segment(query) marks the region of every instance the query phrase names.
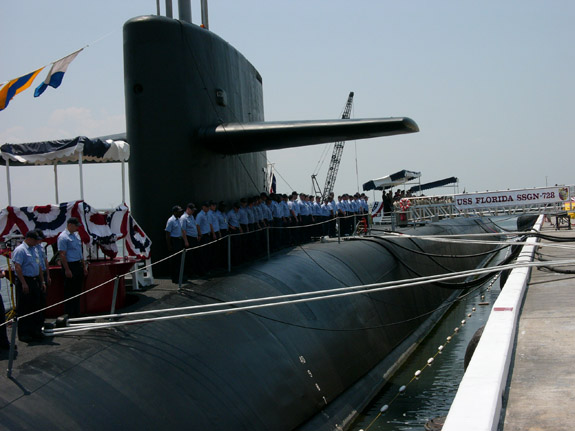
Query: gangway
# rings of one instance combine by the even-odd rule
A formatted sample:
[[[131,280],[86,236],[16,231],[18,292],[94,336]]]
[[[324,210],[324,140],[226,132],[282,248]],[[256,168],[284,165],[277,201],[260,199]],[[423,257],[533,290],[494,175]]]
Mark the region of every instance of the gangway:
[[[391,217],[382,215],[374,218],[374,224],[392,224],[393,217],[400,213],[406,214],[408,224],[415,225],[436,221],[446,218],[533,214],[557,215],[561,214],[575,218],[575,213],[572,209],[572,200],[575,196],[575,186],[558,186],[553,188],[541,188],[507,191],[500,191],[490,192],[495,196],[500,195],[525,196],[531,193],[549,194],[553,193],[552,189],[556,189],[555,198],[530,202],[517,199],[504,203],[496,203],[481,205],[475,205],[468,208],[463,208],[457,204],[457,199],[461,200],[462,196],[471,197],[480,195],[468,194],[458,195],[454,194],[446,195],[427,196],[404,198],[409,200],[409,205],[406,205],[407,209],[402,211],[397,204]],[[372,213],[378,214],[382,211],[378,211],[380,203],[374,202]],[[567,194],[559,192],[568,190]]]

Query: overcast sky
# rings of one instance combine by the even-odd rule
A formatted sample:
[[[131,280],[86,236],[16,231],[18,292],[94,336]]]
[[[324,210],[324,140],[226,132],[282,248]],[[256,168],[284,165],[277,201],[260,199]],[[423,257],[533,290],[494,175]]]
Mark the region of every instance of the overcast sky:
[[[456,175],[460,179],[459,191],[478,191],[575,183],[572,164],[574,131],[575,23],[575,1],[454,1],[244,0],[210,1],[210,28],[240,50],[263,75],[266,121],[340,118],[349,91],[355,91],[353,118],[407,116],[418,122],[420,133],[346,143],[335,193],[354,192],[365,182],[403,169],[422,171],[422,183]],[[122,25],[130,17],[156,13],[156,0],[48,1],[44,0],[5,1],[0,16],[0,83],[27,74],[89,44],[70,66],[59,89],[50,88],[37,99],[32,91],[44,78],[49,66],[28,90],[16,96],[0,115],[0,143],[18,143],[85,135],[91,137],[125,131],[122,52]],[[280,191],[311,191],[311,178],[326,147],[322,146],[268,152],[268,158],[275,163]],[[52,168],[15,168],[11,170],[14,206],[54,203]],[[85,201],[97,207],[111,207],[121,203],[119,166],[86,166]],[[77,167],[64,167],[59,170],[60,201],[79,199]],[[0,178],[0,207],[7,206],[6,177],[3,172]],[[200,1],[192,1],[194,23],[200,23]],[[323,187],[329,155],[317,177]]]

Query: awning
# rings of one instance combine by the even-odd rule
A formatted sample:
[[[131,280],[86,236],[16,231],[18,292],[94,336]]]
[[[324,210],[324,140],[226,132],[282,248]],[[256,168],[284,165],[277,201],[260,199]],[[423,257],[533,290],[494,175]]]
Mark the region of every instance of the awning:
[[[419,185],[415,185],[408,190],[413,193],[425,190],[431,189],[448,185],[453,184],[458,182],[458,178],[454,177],[450,177],[448,178],[431,182]]]
[[[405,183],[412,180],[419,178],[421,176],[421,172],[410,171],[406,170],[402,170],[396,173],[377,179],[375,179],[363,184],[363,191],[367,191],[375,189],[380,190],[388,189]]]
[[[129,146],[122,135],[113,135],[114,139],[89,138],[82,136],[71,139],[19,144],[5,144],[0,147],[0,164],[6,164],[7,159],[11,166],[28,165],[51,165],[55,163],[78,163],[79,155],[82,154],[82,162],[120,162],[129,160]]]
[[[59,203],[57,168],[59,164],[77,164],[79,168],[80,196],[84,201],[83,172],[82,164],[87,163],[121,162],[121,169],[122,201],[125,202],[125,164],[128,160],[130,155],[129,146],[125,138],[125,134],[115,134],[92,139],[82,136],[70,139],[19,144],[5,144],[0,147],[0,164],[6,165],[6,171],[8,198],[8,205],[12,206],[10,172],[10,166],[27,166],[54,165],[55,202]]]

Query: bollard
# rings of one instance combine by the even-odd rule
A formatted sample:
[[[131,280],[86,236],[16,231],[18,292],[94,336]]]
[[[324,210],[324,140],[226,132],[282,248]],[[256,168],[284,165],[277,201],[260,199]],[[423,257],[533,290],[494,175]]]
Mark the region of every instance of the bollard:
[[[115,308],[117,295],[120,277],[119,279],[119,276],[116,276],[114,283],[114,287],[112,301],[110,314],[114,314],[115,312]]]
[[[228,273],[232,272],[231,271],[231,265],[232,267],[231,260],[231,238],[232,234],[230,233],[227,237],[227,255]]]
[[[18,319],[16,316],[13,320],[11,338],[11,344],[9,352],[9,359],[7,371],[7,377],[10,378],[12,377],[12,371],[15,349],[16,343],[15,345],[16,336],[18,328]]]
[[[186,250],[185,248],[182,252],[179,275],[179,289],[181,289],[183,280],[184,270],[185,260]]]
[[[341,243],[341,219],[338,219],[337,225],[338,235],[338,243]]]

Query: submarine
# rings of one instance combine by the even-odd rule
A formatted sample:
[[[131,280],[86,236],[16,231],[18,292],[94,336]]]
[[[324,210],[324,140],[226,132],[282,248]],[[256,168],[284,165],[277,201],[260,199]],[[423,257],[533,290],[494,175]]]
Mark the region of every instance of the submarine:
[[[409,239],[374,236],[314,243],[278,251],[268,260],[237,268],[229,275],[168,292],[141,309],[150,311],[223,304],[225,313],[132,323],[129,317],[118,319],[118,326],[56,336],[50,342],[20,350],[10,377],[0,376],[0,429],[165,430],[169,429],[256,430],[344,430],[378,390],[462,290],[484,280],[432,281],[385,290],[372,289],[373,285],[468,270],[500,263],[502,247],[493,244],[429,241],[428,236],[482,233],[503,234],[495,219],[462,217],[404,231]],[[417,124],[409,118],[283,122],[264,122],[262,77],[243,55],[209,29],[192,24],[186,17],[145,16],[129,20],[124,26],[124,56],[127,138],[132,148],[129,170],[132,213],[154,242],[154,260],[164,255],[163,227],[170,208],[176,203],[209,199],[231,201],[266,190],[266,150],[336,141],[417,132]],[[360,294],[309,301],[294,301],[280,306],[243,310],[234,303],[252,298],[284,298],[359,285]]]

